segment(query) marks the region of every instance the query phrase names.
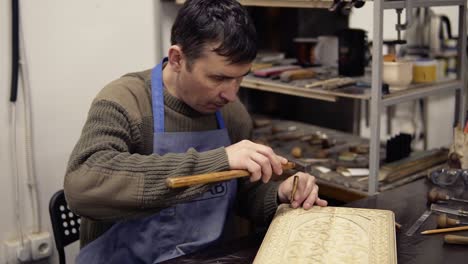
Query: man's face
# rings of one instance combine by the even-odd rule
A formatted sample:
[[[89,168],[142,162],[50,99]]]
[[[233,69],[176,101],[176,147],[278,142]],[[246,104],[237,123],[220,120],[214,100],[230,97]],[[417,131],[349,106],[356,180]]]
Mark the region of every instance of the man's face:
[[[201,57],[192,62],[192,64],[189,68],[185,59],[182,65],[181,70],[177,77],[176,84],[177,93],[181,100],[197,111],[203,113],[214,113],[228,103],[237,99],[237,93],[242,79],[249,71],[251,67],[251,63],[235,64],[230,64],[226,57],[220,56],[211,50],[217,46],[212,46],[208,45],[205,51]]]

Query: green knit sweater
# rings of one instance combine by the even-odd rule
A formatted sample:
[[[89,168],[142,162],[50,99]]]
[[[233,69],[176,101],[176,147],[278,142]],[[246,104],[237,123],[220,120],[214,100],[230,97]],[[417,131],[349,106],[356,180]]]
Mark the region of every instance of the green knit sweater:
[[[165,179],[170,176],[179,175],[191,175],[217,171],[228,170],[229,166],[226,152],[223,147],[201,153],[191,149],[184,153],[170,153],[163,155],[153,154],[153,118],[151,96],[151,70],[143,72],[128,74],[106,86],[97,96],[92,104],[80,138],[71,155],[65,177],[64,186],[67,201],[71,209],[82,217],[80,232],[81,247],[91,242],[111,227],[115,221],[148,215],[175,204],[190,200],[208,190],[211,185],[201,185],[178,189],[168,189],[165,184]],[[277,207],[277,195],[278,183],[272,182],[267,184],[251,183],[246,179],[240,179],[237,197],[239,212],[258,224],[264,224],[270,221]],[[200,114],[181,101],[164,91],[165,117],[165,128],[167,132],[177,132],[210,130],[218,128],[215,114]],[[252,130],[252,120],[243,106],[238,100],[225,106],[221,111],[232,143],[249,138]]]

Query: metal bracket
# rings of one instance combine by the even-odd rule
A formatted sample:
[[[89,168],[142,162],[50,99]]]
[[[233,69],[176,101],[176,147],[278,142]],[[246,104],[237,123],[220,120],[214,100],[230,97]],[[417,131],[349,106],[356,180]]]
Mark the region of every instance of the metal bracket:
[[[397,31],[398,35],[398,39],[400,42],[401,38],[401,31],[404,30],[408,29],[411,25],[413,21],[413,17],[412,10],[411,0],[405,0],[406,17],[406,21],[403,25],[401,22],[401,14],[403,9],[399,8],[396,9],[397,15],[397,23],[395,27]]]

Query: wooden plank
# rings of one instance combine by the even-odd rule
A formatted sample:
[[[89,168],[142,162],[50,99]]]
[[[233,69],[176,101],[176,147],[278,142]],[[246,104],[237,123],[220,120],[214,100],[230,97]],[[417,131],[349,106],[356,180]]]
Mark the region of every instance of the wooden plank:
[[[351,99],[370,100],[370,93],[357,94],[353,94],[349,93],[339,92],[339,89],[335,90],[326,90],[319,88],[306,88],[302,86],[294,85],[286,83],[279,81],[275,81],[267,79],[263,79],[250,76],[246,76],[241,83],[241,87],[243,87],[273,92],[285,94],[310,98],[322,100],[336,102],[338,97],[351,98]]]
[[[288,205],[284,204],[279,206],[254,260],[253,264],[274,264],[293,263],[297,264],[316,263],[340,263],[359,264],[364,263],[397,264],[395,221],[395,214],[389,210],[336,207],[323,207],[315,206],[308,210],[301,208],[293,209]]]
[[[439,164],[446,162],[448,157],[448,149],[435,149],[437,150],[428,151],[418,154],[413,154],[413,156],[391,163],[381,166],[378,177],[380,181],[392,182],[421,171],[426,170]]]
[[[327,197],[348,203],[354,201],[368,197],[367,192],[362,192],[348,188],[342,185],[340,185],[323,180],[317,177],[317,183],[319,187],[319,195]]]
[[[290,95],[303,97],[321,100],[332,102],[336,102],[337,100],[336,96],[310,92],[310,90],[303,89],[292,86],[287,86],[279,84],[274,84],[265,82],[253,81],[248,80],[244,79],[241,84],[241,87],[249,88],[259,90],[272,92]]]

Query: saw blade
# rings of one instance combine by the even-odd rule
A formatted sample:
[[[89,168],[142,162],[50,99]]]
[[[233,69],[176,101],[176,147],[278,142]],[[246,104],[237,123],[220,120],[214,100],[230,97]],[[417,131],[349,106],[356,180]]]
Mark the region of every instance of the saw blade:
[[[434,211],[448,214],[460,216],[468,216],[468,211],[466,211],[459,209],[454,209],[446,207],[441,206],[436,204],[431,204],[431,210]]]

